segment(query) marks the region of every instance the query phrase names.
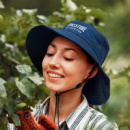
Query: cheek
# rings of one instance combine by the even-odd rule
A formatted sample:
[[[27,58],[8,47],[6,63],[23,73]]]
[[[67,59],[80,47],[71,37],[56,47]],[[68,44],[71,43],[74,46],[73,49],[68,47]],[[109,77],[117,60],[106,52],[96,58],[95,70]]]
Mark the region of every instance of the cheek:
[[[78,62],[74,63],[73,65],[69,65],[67,66],[66,64],[66,71],[71,78],[76,81],[76,80],[80,82],[87,76],[88,71],[88,67],[86,63]]]
[[[47,63],[46,58],[44,58],[42,62],[42,67],[43,77],[45,75],[45,71],[47,68],[48,61]]]
[[[83,78],[81,79],[82,81],[85,80],[85,79],[88,75],[89,71],[89,67],[87,63],[85,62],[84,64],[84,62],[80,64],[79,67],[78,72],[76,72],[80,74],[78,75]]]

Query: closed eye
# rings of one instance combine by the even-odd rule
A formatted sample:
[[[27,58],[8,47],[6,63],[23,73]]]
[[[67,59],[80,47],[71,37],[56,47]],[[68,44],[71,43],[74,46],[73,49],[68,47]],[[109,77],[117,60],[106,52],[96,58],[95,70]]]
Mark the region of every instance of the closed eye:
[[[48,55],[49,57],[55,55],[51,53],[46,53],[47,57]]]
[[[73,59],[64,57],[65,59],[65,60],[69,61],[73,61]]]

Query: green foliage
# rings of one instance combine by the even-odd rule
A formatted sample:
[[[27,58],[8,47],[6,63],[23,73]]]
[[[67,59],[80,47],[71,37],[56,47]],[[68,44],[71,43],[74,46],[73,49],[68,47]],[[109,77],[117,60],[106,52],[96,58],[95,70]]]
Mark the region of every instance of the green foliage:
[[[115,121],[117,122],[118,126],[121,130],[128,129],[130,129],[130,110],[129,112],[130,104],[130,65],[129,67],[123,70],[124,71],[116,72],[110,71],[108,74],[111,80],[111,96],[108,102],[103,106],[103,110],[110,119],[110,120]]]
[[[130,25],[129,27],[130,19],[130,7],[129,9],[130,5],[130,1],[128,0],[124,0],[127,2],[121,3],[117,3],[115,7],[110,9],[110,12],[112,12],[112,16],[111,18],[107,18],[106,24],[108,25],[105,28],[106,33],[105,33],[107,37],[109,40],[109,41],[111,48],[109,55],[110,58],[112,59],[116,59],[120,57],[122,57],[123,60],[124,58],[124,57],[129,59],[130,57],[130,48],[129,44],[130,38]],[[130,62],[129,63],[130,65]]]
[[[31,109],[31,107],[33,107],[39,102],[44,100],[47,95],[49,95],[49,92],[46,87],[44,83],[44,79],[37,74],[39,73],[33,73],[31,67],[28,65],[17,65],[16,67],[17,69],[20,73],[19,77],[14,77],[12,78],[8,81],[6,81],[1,78],[0,79],[0,118],[0,126],[3,127],[7,122],[9,117],[11,117],[13,121],[16,125],[20,125],[19,124],[18,116],[14,113],[19,110],[24,110]],[[41,93],[43,94],[39,94],[39,92]],[[6,114],[8,114],[8,118],[7,115]],[[6,122],[4,121],[5,119],[6,121]],[[46,96],[43,96],[44,95]]]
[[[35,68],[31,62],[27,54],[25,46],[26,42],[26,37],[29,30],[33,27],[40,24],[58,28],[62,28],[66,24],[71,21],[77,19],[91,24],[98,30],[103,33],[104,33],[105,20],[111,16],[110,14],[98,8],[89,8],[83,5],[77,6],[74,2],[70,0],[65,0],[67,1],[62,0],[62,7],[59,11],[55,11],[51,14],[47,16],[43,15],[37,15],[37,9],[31,9],[33,10],[25,9],[18,10],[11,8],[10,14],[3,14],[5,13],[0,14],[0,78],[0,126],[2,130],[7,129],[6,126],[7,122],[12,122],[20,126],[19,122],[18,117],[15,112],[20,109],[25,110],[35,106],[37,103],[41,103],[49,94],[48,90],[44,83],[44,79],[37,73]],[[111,79],[111,97],[108,103],[103,106],[103,111],[108,115],[110,119],[116,121],[120,129],[126,128],[130,129],[130,114],[129,110],[130,104],[130,90],[129,92],[130,86],[130,67],[127,68],[115,74],[113,70],[108,73]],[[105,69],[106,73],[109,69]]]

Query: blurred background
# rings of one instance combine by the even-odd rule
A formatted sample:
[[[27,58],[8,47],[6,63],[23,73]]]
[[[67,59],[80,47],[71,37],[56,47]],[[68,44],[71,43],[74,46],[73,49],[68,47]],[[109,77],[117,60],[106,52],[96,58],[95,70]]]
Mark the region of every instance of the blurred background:
[[[4,6],[5,4],[5,9],[9,11],[11,7],[13,7],[17,9],[21,9],[25,8],[29,9],[38,8],[38,14],[43,14],[47,15],[57,10],[57,11],[62,7],[61,2],[60,0],[55,1],[53,0],[47,0],[49,1],[41,0],[34,1],[32,2],[31,0],[25,1],[27,0],[3,0]],[[88,1],[82,0],[73,0],[73,1],[77,6],[81,5],[81,4],[86,6],[89,7],[93,7],[100,8],[104,10],[108,10],[107,11],[112,9],[113,8],[118,4],[125,4],[126,1],[124,0],[104,0],[106,1],[102,0],[86,0]]]
[[[118,69],[123,69],[123,68],[128,66],[129,65],[130,51],[130,47],[129,43],[130,39],[129,34],[130,36],[130,24],[129,26],[130,20],[130,1],[128,0],[86,0],[73,0],[76,5],[78,6],[83,5],[90,8],[99,8],[107,12],[111,13],[111,17],[108,17],[106,21],[105,22],[106,26],[104,26],[104,33],[106,36],[111,46],[111,48],[109,56],[111,56],[115,60],[116,58],[116,64],[112,61],[111,60],[107,67]],[[9,13],[11,8],[20,9],[38,9],[37,14],[46,15],[46,16],[53,13],[52,12],[56,11],[60,11],[62,5],[60,0],[40,0],[34,1],[28,0],[3,0],[3,4],[5,5],[4,11],[8,12]],[[63,0],[61,1],[67,2],[67,0]],[[117,64],[118,62],[118,66]]]
[[[12,82],[13,77],[19,77],[20,75],[15,68],[16,65],[27,64],[31,66],[33,71],[36,71],[30,60],[27,55],[25,47],[25,42],[26,36],[29,30],[36,25],[41,24],[60,28],[70,21],[75,19],[90,23],[98,30],[105,35],[108,41],[110,46],[110,50],[106,60],[103,66],[104,69],[109,76],[111,80],[111,96],[109,100],[105,105],[96,107],[110,117],[110,119],[116,121],[118,125],[121,130],[130,130],[130,68],[130,21],[130,0],[72,0],[38,0],[34,1],[30,0],[0,0],[0,77],[8,82]]]

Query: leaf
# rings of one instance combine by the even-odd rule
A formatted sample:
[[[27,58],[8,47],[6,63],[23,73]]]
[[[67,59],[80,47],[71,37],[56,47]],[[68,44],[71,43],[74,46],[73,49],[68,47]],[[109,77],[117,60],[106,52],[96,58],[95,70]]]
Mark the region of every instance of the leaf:
[[[44,89],[43,85],[41,85],[37,87],[36,92],[36,98],[38,101],[38,103],[42,103],[47,97],[49,94],[49,89],[47,92],[46,89]],[[47,88],[47,87],[46,86],[46,88]]]
[[[2,111],[2,104],[0,102],[0,115]]]
[[[124,76],[128,78],[130,78],[130,66],[128,66],[128,67],[123,70],[124,71],[119,72],[118,76],[119,75],[120,76]]]
[[[30,98],[28,99],[32,99],[34,97],[36,92],[36,87],[35,89],[36,85],[34,85],[31,81],[27,79],[23,79],[21,82],[26,86],[27,91]]]
[[[22,94],[26,95],[26,88],[22,83],[22,82],[16,80],[16,82],[15,80],[16,85]]]
[[[37,19],[38,18],[40,23],[46,23],[44,22],[49,23],[49,21],[47,17],[43,15],[37,15]]]
[[[65,15],[64,14],[57,11],[53,12],[53,15],[63,18],[65,18]]]
[[[25,74],[31,73],[32,71],[31,67],[28,65],[22,64],[24,65],[17,65],[16,68],[18,71],[19,72]]]
[[[21,102],[19,102],[19,103],[23,102],[24,104],[25,102],[27,106],[35,107],[35,106],[38,102],[39,101],[35,98],[37,97],[35,97],[31,100],[26,97],[27,96],[21,95],[20,94],[21,98],[20,96]],[[24,106],[23,108],[25,108]]]
[[[0,83],[0,97],[6,97],[7,95],[6,90],[3,84]]]
[[[21,103],[16,106],[18,107],[16,108],[21,109],[25,106],[26,106],[26,103]]]
[[[36,14],[37,10],[38,9],[22,9],[23,12],[31,16],[35,14]]]
[[[50,92],[48,88],[44,85],[43,84],[36,87],[38,87],[38,88],[42,90],[42,91],[48,95],[50,94]]]
[[[25,111],[26,110],[30,110],[31,112],[31,108],[28,106],[26,105],[28,104],[21,102],[23,103],[19,103],[16,107],[17,107],[16,110],[16,111],[20,110]]]
[[[0,9],[6,8],[5,7],[2,1],[0,1]]]
[[[20,123],[19,116],[15,114],[13,114],[12,117],[12,119],[14,123],[16,126],[20,126],[21,124]]]
[[[14,112],[15,112],[15,106],[12,100],[9,100],[8,103],[7,107],[5,108],[8,112],[9,116],[10,115]]]
[[[5,85],[5,86],[8,96],[12,96],[12,95],[17,93],[18,92],[17,85],[16,87],[15,83],[10,82],[6,82]]]
[[[6,90],[3,84],[0,83],[0,106],[4,106],[2,105],[5,104],[7,100],[7,95]]]
[[[7,82],[3,79],[1,78],[0,78],[0,83],[3,84]]]
[[[5,113],[1,113],[0,116],[0,130],[7,130],[7,126],[6,128],[8,121],[8,120],[6,116],[5,117]]]
[[[35,88],[33,84],[28,80],[27,79],[23,79],[22,82],[17,80],[16,81],[15,79],[16,85],[22,94],[28,97],[30,100],[34,97],[35,93]]]
[[[40,85],[43,83],[44,79],[44,78],[39,76],[38,73],[34,73],[34,75],[28,76],[29,79],[35,83],[35,84]]]
[[[2,120],[2,121],[5,126],[8,122],[7,116],[6,118],[5,116]]]

